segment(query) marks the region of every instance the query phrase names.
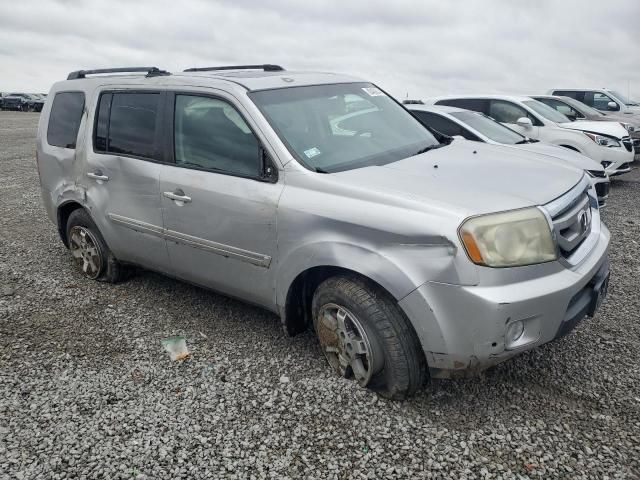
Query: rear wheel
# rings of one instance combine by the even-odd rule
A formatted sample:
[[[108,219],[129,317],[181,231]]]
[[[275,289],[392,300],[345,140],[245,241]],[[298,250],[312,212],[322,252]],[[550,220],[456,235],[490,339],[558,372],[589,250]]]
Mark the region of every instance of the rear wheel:
[[[378,286],[360,277],[344,275],[327,279],[316,290],[312,304],[314,327],[324,354],[331,367],[341,376],[355,379],[361,386],[369,388],[390,399],[403,399],[415,393],[424,383],[426,367],[422,350],[414,331],[394,300]]]
[[[120,264],[109,249],[97,227],[85,209],[79,208],[70,214],[67,224],[67,238],[70,251],[79,270],[88,278],[94,280],[115,283],[126,278],[127,268]]]

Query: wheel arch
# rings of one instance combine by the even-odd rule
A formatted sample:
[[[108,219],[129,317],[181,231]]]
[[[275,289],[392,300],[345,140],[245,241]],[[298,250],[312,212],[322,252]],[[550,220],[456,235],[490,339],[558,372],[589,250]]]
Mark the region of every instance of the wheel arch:
[[[69,244],[67,236],[67,226],[68,220],[72,212],[78,209],[86,209],[83,205],[78,202],[74,200],[69,200],[64,202],[57,207],[56,217],[57,221],[57,226],[60,237],[65,246],[68,248]],[[91,214],[87,210],[87,213]]]

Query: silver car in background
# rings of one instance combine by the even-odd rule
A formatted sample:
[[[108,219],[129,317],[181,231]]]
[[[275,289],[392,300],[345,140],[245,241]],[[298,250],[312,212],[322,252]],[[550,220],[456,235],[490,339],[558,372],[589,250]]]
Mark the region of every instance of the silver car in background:
[[[370,82],[344,75],[287,71],[275,65],[191,69],[173,74],[154,68],[118,69],[74,72],[53,86],[41,114],[37,139],[37,159],[45,208],[82,273],[91,279],[118,282],[130,265],[138,265],[257,304],[279,315],[289,335],[313,328],[329,364],[339,373],[390,398],[404,398],[420,388],[427,377],[446,378],[469,375],[568,333],[583,317],[593,315],[607,293],[609,232],[602,222],[593,185],[582,170],[566,165],[553,165],[503,146],[466,142],[441,142],[390,96]]]
[[[426,126],[451,137],[462,137],[468,140],[507,146],[515,149],[540,154],[540,161],[564,162],[584,170],[590,178],[596,191],[600,207],[604,206],[608,197],[610,188],[610,181],[603,167],[597,162],[573,150],[527,138],[487,116],[481,113],[447,106],[429,105],[410,103],[406,107]]]

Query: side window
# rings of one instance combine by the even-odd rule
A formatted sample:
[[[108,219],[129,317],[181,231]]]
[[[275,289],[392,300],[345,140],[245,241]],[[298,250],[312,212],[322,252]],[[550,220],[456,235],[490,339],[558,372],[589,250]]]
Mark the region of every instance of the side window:
[[[478,112],[487,114],[488,100],[482,99],[446,99],[436,102],[437,105],[445,105]]]
[[[245,176],[258,176],[260,169],[259,142],[237,110],[225,101],[206,97],[187,95],[176,95],[174,127],[175,161],[177,165],[192,166],[214,171]]]
[[[556,96],[564,96],[576,99],[578,99],[578,92],[572,91],[554,91],[552,94]]]
[[[583,119],[586,117],[569,105],[554,99],[544,98],[538,98],[537,100],[549,106],[559,112],[571,118],[579,118]]]
[[[54,98],[49,120],[47,131],[47,144],[54,146],[75,149],[78,132],[84,109],[85,95],[81,92],[62,92],[56,94]]]
[[[534,125],[538,123],[537,119],[531,115],[523,108],[511,102],[500,100],[492,100],[490,103],[490,107],[489,116],[495,120],[504,123],[515,124],[519,118],[525,117],[531,119]]]
[[[598,92],[593,92],[593,107],[599,110],[618,110],[620,109],[619,105],[614,109],[609,108],[608,104],[611,102],[617,103],[611,98],[605,94]]]
[[[462,129],[458,124],[440,115],[434,113],[421,111],[414,111],[413,113],[419,118],[422,123],[435,130],[443,134],[450,136],[461,135]]]
[[[94,139],[94,147],[96,151],[109,153],[129,155],[159,160],[160,156],[157,139],[158,119],[160,100],[160,94],[154,92],[146,93],[132,92],[130,93],[105,93],[101,95],[96,123]]]

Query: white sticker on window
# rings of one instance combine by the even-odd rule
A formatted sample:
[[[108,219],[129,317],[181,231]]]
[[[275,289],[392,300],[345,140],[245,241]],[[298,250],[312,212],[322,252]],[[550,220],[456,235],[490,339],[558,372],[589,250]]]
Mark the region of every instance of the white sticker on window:
[[[304,151],[304,153],[308,158],[312,158],[316,156],[321,154],[320,150],[318,148],[314,147],[310,149]]]
[[[366,92],[368,95],[373,97],[378,96],[385,96],[384,92],[382,92],[379,88],[375,87],[363,87],[362,90]]]

